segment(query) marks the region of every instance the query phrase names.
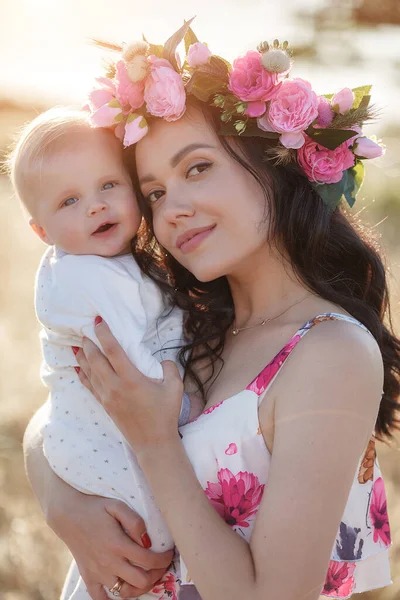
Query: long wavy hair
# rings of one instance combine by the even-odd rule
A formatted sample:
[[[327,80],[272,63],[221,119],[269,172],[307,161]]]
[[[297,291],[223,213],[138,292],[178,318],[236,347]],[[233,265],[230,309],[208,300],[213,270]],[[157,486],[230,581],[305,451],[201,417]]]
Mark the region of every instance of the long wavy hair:
[[[394,429],[399,427],[400,361],[400,341],[393,332],[385,267],[379,253],[376,241],[358,219],[346,213],[341,206],[331,212],[316,192],[297,164],[277,165],[266,159],[270,141],[260,137],[237,137],[233,145],[225,136],[220,136],[221,143],[230,156],[252,175],[263,190],[269,219],[266,240],[271,240],[284,252],[296,274],[308,289],[328,301],[340,306],[367,327],[379,345],[384,365],[384,388],[376,424],[376,436],[390,438]],[[154,234],[151,209],[143,197],[137,184],[134,147],[126,150],[125,161],[132,174],[144,218],[140,231],[133,243],[133,251],[142,271],[155,281],[172,302],[186,311],[185,330],[189,342],[180,350],[179,357],[187,376],[194,380],[203,396],[205,384],[215,379],[223,365],[222,355],[226,335],[234,320],[234,307],[229,285],[225,276],[209,282],[201,282],[161,247]],[[188,101],[203,113],[207,121],[214,130],[218,132],[219,114],[212,108],[196,102]],[[201,381],[196,371],[195,364],[205,360],[209,361],[210,373],[208,381]]]

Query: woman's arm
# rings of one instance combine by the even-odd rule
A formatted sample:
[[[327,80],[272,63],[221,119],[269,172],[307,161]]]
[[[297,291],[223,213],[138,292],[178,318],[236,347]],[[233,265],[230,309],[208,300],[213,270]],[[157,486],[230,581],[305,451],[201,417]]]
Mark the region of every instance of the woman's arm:
[[[172,559],[172,551],[158,554],[145,549],[142,537],[146,532],[145,524],[141,518],[122,502],[101,497],[82,494],[67,484],[57,476],[49,466],[42,449],[42,428],[46,410],[45,404],[34,416],[28,426],[24,438],[25,464],[29,480],[42,509],[47,523],[69,548],[77,563],[79,571],[86,584],[91,597],[95,600],[107,600],[103,586],[112,587],[118,575],[127,582],[122,588],[121,597],[136,597],[150,590],[158,579],[164,574]]]
[[[383,374],[381,357],[375,341],[365,332],[341,323],[330,324],[328,345],[326,324],[302,341],[301,352],[294,352],[279,385],[274,388],[275,408],[275,427],[274,446],[268,482],[249,545],[226,524],[211,506],[196,478],[174,427],[182,385],[171,363],[164,363],[164,383],[145,380],[129,362],[104,324],[99,326],[97,334],[110,362],[88,341],[84,341],[85,356],[78,357],[83,370],[89,377],[105,408],[123,431],[133,448],[154,492],[155,497],[203,600],[219,598],[265,600],[317,599],[323,586],[333,544],[360,456],[366,446],[375,422],[382,386]]]

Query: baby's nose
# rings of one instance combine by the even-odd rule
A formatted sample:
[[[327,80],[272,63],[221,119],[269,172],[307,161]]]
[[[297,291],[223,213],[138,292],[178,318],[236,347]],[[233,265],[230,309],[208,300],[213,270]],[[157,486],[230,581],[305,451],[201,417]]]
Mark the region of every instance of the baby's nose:
[[[107,209],[107,204],[103,202],[96,202],[91,205],[88,210],[88,215],[91,216],[92,216],[98,213]]]

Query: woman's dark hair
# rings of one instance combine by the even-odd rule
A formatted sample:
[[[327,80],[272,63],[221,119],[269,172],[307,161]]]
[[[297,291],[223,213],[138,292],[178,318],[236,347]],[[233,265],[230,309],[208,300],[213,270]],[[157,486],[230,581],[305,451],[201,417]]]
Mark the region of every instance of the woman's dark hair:
[[[297,164],[273,165],[265,159],[270,140],[259,137],[235,137],[236,144],[230,144],[228,139],[221,136],[221,142],[226,151],[254,177],[264,191],[268,212],[270,216],[268,238],[284,251],[297,275],[307,288],[324,299],[340,306],[366,326],[375,338],[382,354],[384,366],[384,389],[376,424],[376,435],[390,437],[400,421],[395,416],[400,407],[398,402],[400,391],[400,340],[394,335],[391,320],[385,267],[379,255],[376,242],[356,218],[346,215],[342,206],[331,212],[314,189]],[[234,320],[233,302],[226,276],[210,282],[200,282],[158,244],[153,231],[151,210],[137,188],[138,197],[143,209],[144,223],[133,245],[133,251],[142,270],[155,281],[172,302],[187,311],[185,327],[190,342],[180,350],[180,359],[187,375],[197,383],[200,392],[204,394],[204,386],[193,368],[196,362],[208,360],[211,369],[208,381],[216,377],[223,364],[221,356],[227,332]],[[213,108],[189,101],[201,110],[212,127],[218,132],[219,115]],[[134,149],[125,154],[125,160],[131,171],[135,164]]]

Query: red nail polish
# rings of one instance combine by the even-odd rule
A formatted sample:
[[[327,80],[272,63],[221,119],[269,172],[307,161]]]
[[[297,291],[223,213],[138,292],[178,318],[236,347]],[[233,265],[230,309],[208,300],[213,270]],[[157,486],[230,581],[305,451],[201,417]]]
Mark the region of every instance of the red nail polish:
[[[76,367],[76,365],[74,368],[77,374],[81,373],[80,372],[80,367]]]
[[[144,548],[147,549],[151,548],[152,544],[152,543],[148,534],[145,531],[145,533],[141,535],[141,540]]]
[[[100,324],[103,320],[102,317],[98,316],[96,316],[95,320],[95,324],[96,326]]]
[[[73,353],[76,355],[78,352],[80,348],[78,347],[72,346]]]

